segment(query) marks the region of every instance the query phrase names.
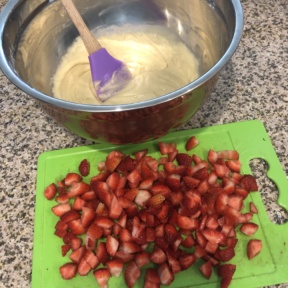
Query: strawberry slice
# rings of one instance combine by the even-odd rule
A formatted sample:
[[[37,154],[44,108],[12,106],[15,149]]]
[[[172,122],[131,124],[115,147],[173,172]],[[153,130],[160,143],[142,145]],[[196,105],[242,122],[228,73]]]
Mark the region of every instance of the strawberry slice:
[[[110,257],[108,253],[106,248],[106,244],[104,242],[100,242],[97,247],[96,251],[96,255],[99,261],[104,265],[105,265],[107,261],[108,261]]]
[[[168,153],[177,151],[176,146],[176,144],[175,143],[171,143],[159,142],[158,145],[160,152],[163,155],[168,154]]]
[[[119,246],[119,251],[121,251],[125,253],[132,254],[140,251],[141,250],[140,246],[136,243],[132,241],[128,241],[126,242],[122,242]]]
[[[154,268],[147,268],[145,276],[145,280],[144,287],[146,286],[148,288],[153,287],[159,287],[161,283],[160,278],[157,272]],[[150,286],[148,285],[149,283],[150,285]]]
[[[234,247],[229,247],[224,249],[223,249],[219,251],[218,256],[220,257],[221,261],[226,262],[230,260],[235,256],[235,252]]]
[[[97,281],[100,288],[107,288],[108,286],[108,282],[111,276],[109,269],[105,268],[100,268],[96,270],[93,273],[94,276]]]
[[[106,241],[106,248],[108,253],[112,256],[114,256],[118,249],[119,245],[119,243],[117,239],[110,235],[108,235]]]
[[[46,187],[44,191],[44,195],[47,200],[52,200],[55,196],[57,192],[57,188],[55,184],[53,183],[50,184],[50,185]]]
[[[117,167],[116,170],[123,173],[124,172],[130,172],[134,170],[135,166],[135,161],[136,160],[132,159],[129,155],[127,156],[123,159],[121,161]]]
[[[81,219],[74,219],[76,220],[69,221],[67,224],[71,232],[75,235],[83,235],[87,230],[83,225]]]
[[[71,279],[75,277],[77,272],[77,264],[75,263],[66,263],[59,268],[60,272],[62,278],[66,280]]]
[[[63,215],[67,212],[71,210],[71,205],[68,203],[63,203],[52,207],[51,209],[54,214],[54,215],[59,216],[59,217]]]
[[[77,268],[77,273],[81,276],[87,276],[91,270],[91,267],[90,266],[83,257],[80,261]]]
[[[185,146],[186,151],[189,151],[196,147],[199,143],[199,142],[195,136],[191,136],[187,141],[185,145]]]
[[[258,239],[252,239],[248,242],[247,247],[247,255],[249,260],[250,260],[256,256],[261,252],[262,248],[262,241]]]
[[[146,265],[150,263],[150,253],[146,251],[142,251],[138,253],[135,256],[134,260],[138,267],[141,268],[141,267]]]
[[[119,180],[124,178],[120,178],[120,174],[118,172],[114,172],[112,173],[107,177],[106,182],[110,189],[114,191],[118,188],[120,182],[121,181]],[[121,186],[123,185],[122,183]]]
[[[100,263],[97,257],[91,250],[87,249],[86,250],[84,256],[83,254],[83,259],[88,263],[91,268],[91,269],[95,269]]]
[[[80,175],[77,173],[68,173],[65,178],[64,180],[64,184],[67,186],[71,186],[73,183],[77,183],[82,181],[82,179],[81,175]]]
[[[254,214],[258,214],[258,210],[256,206],[253,202],[250,202],[249,205],[250,212]]]
[[[178,164],[178,165],[191,166],[192,162],[192,157],[189,155],[185,153],[178,153],[176,156],[176,160]]]
[[[155,245],[154,244],[153,250],[151,254],[150,259],[151,261],[157,264],[161,264],[165,262],[167,259],[166,255],[162,249]]]
[[[169,286],[167,285],[169,285],[173,282],[174,278],[174,276],[167,263],[166,262],[161,264],[160,264],[157,270],[160,280],[161,284]]]
[[[116,277],[120,277],[121,274],[123,270],[124,265],[124,261],[123,261],[119,259],[113,259],[106,262],[106,265],[111,275]]]
[[[70,254],[69,257],[74,263],[80,263],[80,261],[84,255],[86,251],[86,247],[85,246],[81,246]]]
[[[236,270],[236,265],[232,264],[222,264],[217,267],[217,272],[219,277],[220,276],[221,278],[225,278],[232,279],[232,277],[234,274]]]
[[[67,195],[69,198],[73,198],[77,196],[81,195],[90,190],[90,185],[84,182],[75,182],[77,183],[72,183],[72,184],[67,194]]]
[[[114,172],[122,160],[123,156],[116,156],[116,155],[111,157],[107,156],[105,163],[105,166],[107,170],[111,173]]]
[[[210,261],[208,261],[206,262],[199,267],[199,269],[203,276],[208,279],[211,277],[212,273],[212,265]]]
[[[240,231],[244,234],[248,236],[251,236],[255,234],[259,227],[257,224],[250,222],[252,223],[245,223],[241,226]]]
[[[235,150],[223,150],[221,151],[217,151],[219,158],[227,159],[232,160],[238,160],[239,158],[239,153]]]
[[[184,270],[185,270],[192,266],[196,260],[197,259],[195,255],[191,253],[185,253],[179,257],[179,261],[183,271]]]
[[[117,198],[114,194],[111,194],[111,203],[109,209],[109,217],[112,219],[118,219],[120,216],[123,210],[123,209],[119,202]]]
[[[90,226],[94,219],[96,214],[95,211],[95,209],[88,207],[84,207],[82,208],[81,221],[84,228],[88,228]]]
[[[139,268],[134,261],[131,261],[128,265],[126,269],[125,268],[124,276],[125,282],[129,288],[131,288],[133,287],[140,276],[141,274],[141,272]]]

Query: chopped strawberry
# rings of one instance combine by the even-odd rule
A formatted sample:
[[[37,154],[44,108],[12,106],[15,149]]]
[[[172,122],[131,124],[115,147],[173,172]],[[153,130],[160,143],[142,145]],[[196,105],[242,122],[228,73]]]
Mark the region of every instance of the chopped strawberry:
[[[70,245],[66,244],[63,244],[61,247],[61,252],[63,257],[68,253],[70,249]]]
[[[235,252],[234,247],[230,247],[220,250],[218,254],[221,260],[221,261],[226,262],[230,260],[235,256]]]
[[[70,245],[72,250],[74,251],[81,247],[82,243],[83,242],[81,238],[77,237],[73,237],[71,240],[71,241]]]
[[[258,213],[258,210],[256,206],[253,202],[250,202],[249,204],[249,208],[251,213],[256,214]]]
[[[88,228],[90,226],[94,219],[96,214],[94,209],[87,207],[83,207],[82,210],[81,220],[83,227]]]
[[[193,178],[195,178],[199,180],[203,180],[207,178],[208,178],[209,174],[209,171],[207,167],[202,167],[204,168],[201,168],[198,170],[193,174]]]
[[[157,194],[153,196],[147,201],[147,206],[155,206],[159,205],[165,201],[165,197],[161,194]]]
[[[217,269],[218,276],[220,276],[222,278],[226,278],[231,279],[234,274],[236,270],[236,265],[232,264],[222,264],[218,266]]]
[[[85,206],[86,202],[85,200],[84,200],[79,196],[75,198],[72,208],[75,210],[83,210],[81,209]]]
[[[84,246],[82,246],[72,252],[69,256],[70,259],[75,263],[79,263],[82,258],[84,255],[86,251],[86,247]]]
[[[110,189],[114,191],[117,189],[120,182],[120,176],[119,172],[114,172],[112,173],[107,177],[106,182]]]
[[[251,236],[255,234],[259,227],[257,224],[250,222],[252,223],[245,223],[241,226],[240,231],[244,234],[248,236]]]
[[[217,152],[212,149],[210,149],[208,153],[208,160],[211,165],[215,164],[217,161],[219,157]]]
[[[256,256],[261,252],[262,248],[262,241],[258,239],[252,239],[248,242],[247,247],[247,255],[249,260],[250,260]]]
[[[160,280],[161,284],[169,286],[167,285],[169,285],[173,282],[174,278],[174,276],[167,263],[166,262],[161,264],[160,264],[157,270]]]
[[[128,174],[127,179],[129,182],[129,184],[131,188],[136,187],[138,187],[140,182],[142,181],[142,178],[140,172],[136,169],[133,170]]]
[[[165,185],[169,187],[171,190],[171,191],[175,192],[179,190],[180,189],[181,181],[181,176],[177,174],[169,174],[171,175],[167,175],[167,177],[165,179]]]
[[[111,194],[111,204],[109,208],[109,217],[112,219],[118,219],[120,216],[123,210],[123,209],[120,204],[117,198],[114,194]]]
[[[66,263],[59,268],[60,272],[62,278],[66,280],[71,279],[75,277],[77,272],[77,264],[75,263]]]
[[[258,186],[255,178],[251,175],[247,175],[249,174],[243,176],[240,182],[241,187],[247,190],[248,191],[258,191]]]
[[[220,158],[232,160],[238,160],[239,158],[239,153],[235,150],[222,150],[217,152],[219,157]]]
[[[84,258],[85,257],[83,257],[78,264],[77,271],[80,276],[87,276],[91,270],[91,267],[90,266]]]
[[[106,246],[104,242],[100,242],[97,247],[96,251],[96,255],[99,261],[104,265],[106,264],[106,263],[109,259],[109,255],[107,251]]]
[[[158,247],[159,246],[154,245],[152,253],[151,252],[150,260],[155,263],[158,264],[164,263],[167,259],[166,255],[163,250]]]
[[[198,226],[199,223],[197,219],[192,219],[186,216],[178,215],[177,218],[177,224],[179,228],[191,230],[195,230]]]
[[[52,200],[55,196],[57,192],[57,188],[55,184],[53,183],[50,184],[50,185],[46,187],[44,191],[44,195],[47,200]]]
[[[193,177],[188,176],[184,176],[183,179],[183,181],[188,188],[195,188],[199,185],[200,181],[200,180]]]
[[[144,149],[139,151],[138,151],[134,153],[135,157],[135,158],[138,162],[140,160],[148,153],[148,149]]]
[[[147,202],[151,197],[152,196],[150,192],[146,190],[139,190],[136,197],[134,201],[135,201],[135,203],[141,207],[144,207]]]
[[[60,216],[61,221],[64,223],[68,223],[68,222],[73,220],[80,219],[81,216],[79,212],[75,210],[70,210],[66,212]]]
[[[123,156],[116,156],[109,158],[108,157],[107,155],[107,157],[108,159],[106,159],[105,164],[106,169],[111,173],[114,172],[122,160]]]
[[[191,166],[192,162],[192,157],[189,155],[185,153],[178,153],[176,156],[176,160],[179,165]]]
[[[88,263],[91,268],[91,269],[95,269],[99,264],[100,263],[96,255],[91,250],[87,249],[86,250],[84,256],[83,254],[83,259]]]
[[[181,266],[183,270],[185,270],[192,266],[196,260],[196,256],[194,254],[190,253],[186,253],[184,254],[179,257],[179,261]]]
[[[187,236],[182,242],[181,245],[186,248],[190,248],[196,245],[194,244],[196,243],[195,240],[192,235]]]
[[[55,215],[60,217],[61,216],[67,212],[71,210],[71,205],[68,203],[62,203],[64,204],[59,204],[55,206],[54,205],[51,209],[54,214]]]
[[[74,219],[76,220],[69,221],[67,224],[71,232],[75,235],[83,235],[87,230],[83,225],[81,219]]]
[[[189,151],[196,147],[199,143],[199,142],[195,136],[191,136],[187,141],[185,145],[185,146],[186,151]]]
[[[147,268],[145,276],[145,284],[148,281],[149,282],[151,286],[145,286],[148,288],[153,287],[152,285],[154,284],[159,286],[155,286],[155,287],[159,287],[161,283],[160,278],[157,272],[154,268]]]
[[[134,261],[131,261],[126,268],[126,269],[124,273],[124,277],[126,285],[130,288],[132,288],[133,287],[140,276],[141,274],[141,272],[139,268]]]
[[[115,254],[114,259],[118,259],[124,261],[122,262],[127,263],[133,260],[134,258],[134,254],[130,254],[122,251],[117,251]]]
[[[108,282],[111,276],[111,275],[108,269],[106,268],[100,268],[96,270],[93,273],[94,276],[97,281],[100,288],[107,288],[108,286]]]
[[[238,160],[229,160],[225,162],[227,167],[232,171],[234,172],[238,172],[239,173],[241,169],[241,162]]]
[[[90,164],[88,160],[87,159],[83,159],[80,163],[78,169],[80,174],[85,177],[86,176],[88,176],[90,172]]]
[[[119,243],[117,239],[110,235],[107,236],[106,244],[106,248],[108,253],[112,256],[114,256],[118,249],[119,245]]]
[[[114,223],[110,218],[103,216],[96,216],[98,217],[94,218],[94,223],[98,225],[100,227],[104,229],[108,229],[112,227],[114,224]]]
[[[141,268],[141,267],[146,265],[150,263],[150,253],[149,253],[146,251],[142,251],[138,253],[135,256],[134,260],[138,267]]]
[[[201,265],[199,269],[203,276],[208,279],[211,277],[212,273],[212,265],[210,261],[209,261],[205,262],[205,263]]]
[[[122,242],[119,246],[119,251],[120,251],[131,254],[138,252],[141,250],[140,246],[136,243],[132,241],[128,241],[126,242]]]
[[[77,196],[81,195],[90,190],[90,185],[84,182],[75,182],[77,183],[72,183],[71,187],[68,192],[67,195],[69,198],[73,198]]]
[[[117,167],[116,170],[120,172],[130,172],[134,170],[135,166],[135,161],[136,160],[132,159],[129,155],[127,156],[123,159],[121,161]]]
[[[121,274],[124,266],[124,261],[123,261],[119,259],[113,259],[106,262],[106,265],[111,275],[116,277],[120,277]]]
[[[150,177],[152,178],[145,178],[145,180],[141,181],[141,183],[139,185],[139,189],[149,190],[153,186],[154,178],[155,177]]]
[[[139,190],[139,188],[137,187],[135,187],[130,189],[125,193],[124,198],[125,196],[128,200],[133,201],[137,195]]]
[[[70,186],[74,183],[78,183],[82,181],[82,179],[81,175],[80,175],[76,173],[68,173],[65,178],[64,181],[65,185]]]
[[[174,143],[169,143],[159,142],[158,145],[159,149],[161,154],[163,155],[167,154],[171,152],[175,152],[176,150],[176,144]]]

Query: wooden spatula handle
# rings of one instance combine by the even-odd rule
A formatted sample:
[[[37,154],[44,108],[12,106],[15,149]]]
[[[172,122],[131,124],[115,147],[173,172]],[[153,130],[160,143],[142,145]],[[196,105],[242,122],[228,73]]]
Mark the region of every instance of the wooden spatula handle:
[[[85,23],[82,17],[74,4],[72,0],[60,0],[62,4],[66,10],[72,21],[76,27],[80,35],[89,54],[89,55],[97,51],[102,48],[102,47],[95,37],[91,32]]]

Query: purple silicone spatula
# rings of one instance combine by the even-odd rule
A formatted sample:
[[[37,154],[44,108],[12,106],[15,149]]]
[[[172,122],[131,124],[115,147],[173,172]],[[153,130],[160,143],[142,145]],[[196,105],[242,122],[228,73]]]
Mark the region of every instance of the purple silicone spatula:
[[[96,94],[100,101],[103,102],[116,94],[119,90],[123,89],[131,78],[131,75],[126,65],[121,61],[111,56],[106,49],[102,47],[95,37],[88,28],[85,23],[79,12],[75,6],[72,0],[60,0],[78,31],[82,39],[87,51],[89,55],[89,60],[93,84],[96,92]]]

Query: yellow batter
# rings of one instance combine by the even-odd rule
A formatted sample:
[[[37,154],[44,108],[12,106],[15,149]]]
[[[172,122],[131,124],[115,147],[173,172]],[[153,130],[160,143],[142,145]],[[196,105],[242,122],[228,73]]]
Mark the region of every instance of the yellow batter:
[[[160,96],[178,89],[184,86],[199,77],[198,70],[198,61],[191,51],[186,47],[184,43],[176,39],[174,35],[170,34],[163,28],[153,26],[153,29],[142,31],[131,31],[128,33],[123,33],[108,34],[99,38],[98,39],[102,46],[114,57],[124,62],[127,66],[132,76],[131,80],[127,86],[105,102],[104,105],[110,105],[139,102]],[[97,99],[91,78],[91,75],[87,52],[81,38],[77,38],[64,56],[53,78],[53,92],[55,97],[72,102],[101,105],[102,103]],[[148,32],[153,30],[153,34]]]

